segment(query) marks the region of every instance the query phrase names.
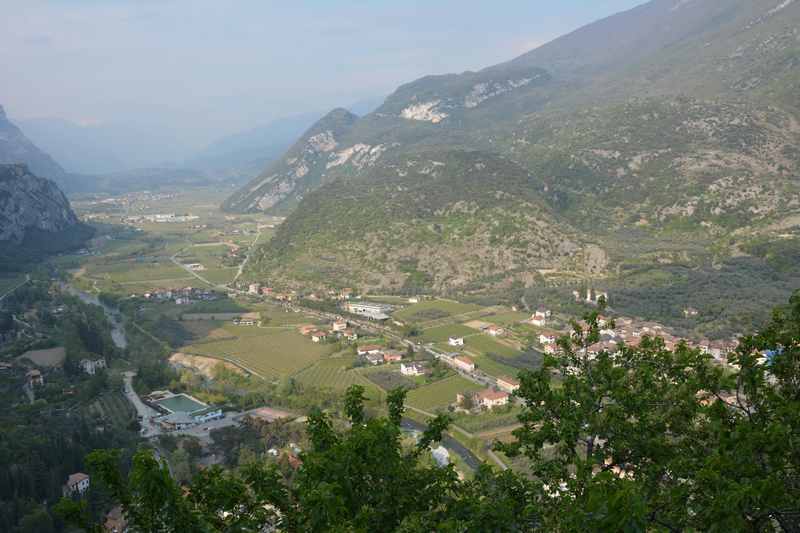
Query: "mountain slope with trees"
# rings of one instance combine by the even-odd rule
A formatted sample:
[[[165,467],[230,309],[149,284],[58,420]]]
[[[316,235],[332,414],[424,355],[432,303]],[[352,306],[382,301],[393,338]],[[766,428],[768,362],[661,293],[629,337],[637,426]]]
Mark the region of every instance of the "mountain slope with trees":
[[[357,120],[350,118],[324,150],[314,152],[313,165],[300,158],[310,136],[330,128],[317,125],[278,163],[224,204],[230,210],[292,213],[274,241],[266,245],[260,261],[253,261],[251,276],[289,285],[330,282],[347,286],[357,282],[368,288],[395,289],[428,280],[428,290],[498,290],[514,284],[534,285],[543,271],[571,279],[617,276],[628,261],[654,265],[678,261],[692,268],[706,268],[745,254],[754,240],[795,238],[800,198],[796,177],[800,171],[800,118],[796,96],[800,90],[800,2],[741,0],[656,0],[580,29],[513,60],[478,72],[426,77],[398,88],[377,110]],[[388,168],[401,160],[415,160],[420,168],[463,157],[453,168],[464,168],[475,154],[492,155],[482,168],[487,190],[514,189],[515,172],[505,173],[512,166],[534,177],[524,197],[536,196],[551,234],[570,234],[569,242],[594,259],[583,260],[580,253],[566,260],[552,250],[547,239],[520,265],[511,240],[496,241],[487,227],[474,229],[499,261],[496,268],[475,269],[457,253],[431,255],[424,232],[392,229],[416,224],[407,211],[390,208],[396,194],[389,185],[380,192],[378,184],[388,182],[400,189],[406,177]],[[436,197],[440,213],[469,201],[471,176],[452,175],[445,195],[422,183],[419,196]],[[346,218],[338,215],[334,204],[359,199],[367,211],[382,210],[381,214]],[[531,214],[525,202],[503,207],[506,215],[520,220]],[[370,242],[368,259],[357,262],[346,251],[363,249]],[[397,246],[407,249],[402,260],[422,267],[400,268]]]

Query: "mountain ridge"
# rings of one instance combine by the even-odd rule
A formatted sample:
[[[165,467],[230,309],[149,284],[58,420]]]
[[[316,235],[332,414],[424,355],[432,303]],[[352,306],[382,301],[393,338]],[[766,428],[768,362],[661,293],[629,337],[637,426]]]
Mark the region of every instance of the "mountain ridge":
[[[268,276],[289,283],[346,283],[347,275],[335,275],[336,269],[356,271],[358,281],[371,288],[398,288],[397,277],[383,275],[397,270],[391,247],[376,239],[368,252],[383,259],[362,268],[349,269],[347,254],[314,273],[313,258],[336,258],[338,250],[362,248],[357,241],[374,232],[370,220],[363,220],[356,232],[353,221],[331,216],[323,229],[317,213],[336,213],[328,203],[341,200],[342,191],[370,190],[391,162],[420,155],[423,167],[455,154],[488,153],[485,170],[501,191],[508,178],[501,171],[510,162],[537,178],[539,205],[545,204],[553,229],[566,228],[578,250],[592,250],[592,262],[570,256],[547,262],[535,251],[526,269],[510,258],[508,271],[474,272],[466,265],[447,274],[459,283],[444,282],[437,266],[426,263],[421,253],[404,258],[424,266],[419,272],[438,290],[539,282],[542,272],[579,279],[588,276],[612,276],[624,266],[627,255],[646,262],[685,260],[694,265],[708,265],[743,252],[749,238],[776,238],[769,228],[797,216],[800,201],[796,177],[800,166],[797,94],[800,90],[800,2],[755,2],[749,0],[656,0],[592,24],[505,63],[474,72],[424,77],[399,87],[377,110],[351,123],[336,136],[336,145],[315,160],[314,179],[306,180],[290,202],[265,200],[258,188],[242,189],[227,209],[291,211],[285,225],[252,267],[251,277]],[[442,198],[444,211],[464,200],[456,175],[452,176],[450,195]],[[669,252],[690,235],[704,246],[683,254]],[[388,227],[403,223],[408,214],[394,210],[378,221]],[[275,259],[287,251],[286,242],[305,249],[303,258]],[[388,189],[369,199],[375,205],[391,205],[392,192]],[[640,249],[632,253],[622,234],[634,235]],[[393,185],[403,188],[405,176],[394,172]],[[509,253],[514,247],[498,242],[493,245]],[[418,236],[407,234],[408,246],[417,243]],[[406,272],[405,279],[421,276]],[[370,282],[384,278],[386,285]]]

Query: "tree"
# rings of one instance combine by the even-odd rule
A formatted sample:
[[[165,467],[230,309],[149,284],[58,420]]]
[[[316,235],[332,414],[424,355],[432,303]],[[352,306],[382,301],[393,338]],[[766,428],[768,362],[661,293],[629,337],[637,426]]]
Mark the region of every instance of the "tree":
[[[800,447],[797,439],[800,407],[798,349],[800,338],[800,297],[794,296],[791,309],[777,314],[772,326],[759,336],[745,339],[729,361],[739,367],[738,372],[725,372],[705,355],[682,344],[673,351],[666,350],[662,340],[645,338],[638,348],[622,347],[617,352],[592,355],[588,347],[599,341],[598,311],[586,316],[587,328],[574,324],[572,335],[558,340],[563,354],[547,358],[539,372],[522,372],[518,396],[524,400],[523,427],[514,432],[516,441],[496,447],[512,456],[523,454],[529,459],[535,490],[533,494],[545,530],[576,531],[599,530],[696,530],[759,531],[799,510],[800,494],[798,471]],[[770,365],[763,364],[763,351],[781,346]]]

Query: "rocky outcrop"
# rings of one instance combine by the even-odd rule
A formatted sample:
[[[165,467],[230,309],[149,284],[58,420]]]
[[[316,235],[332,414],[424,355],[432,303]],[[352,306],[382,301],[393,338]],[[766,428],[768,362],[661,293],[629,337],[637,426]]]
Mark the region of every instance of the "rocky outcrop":
[[[25,164],[1,164],[0,169],[0,245],[19,245],[32,236],[40,237],[44,234],[57,234],[74,229],[84,229],[72,209],[67,199],[54,182],[33,175]]]

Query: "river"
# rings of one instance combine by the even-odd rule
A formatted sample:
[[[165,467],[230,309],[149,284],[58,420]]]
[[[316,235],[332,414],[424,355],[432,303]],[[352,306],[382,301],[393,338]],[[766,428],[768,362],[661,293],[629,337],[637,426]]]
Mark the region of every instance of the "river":
[[[128,344],[127,337],[121,315],[118,310],[103,303],[95,296],[85,292],[71,285],[62,283],[62,288],[72,295],[77,297],[85,303],[100,306],[103,310],[112,327],[111,336],[114,343],[118,348],[123,349],[127,348]]]

